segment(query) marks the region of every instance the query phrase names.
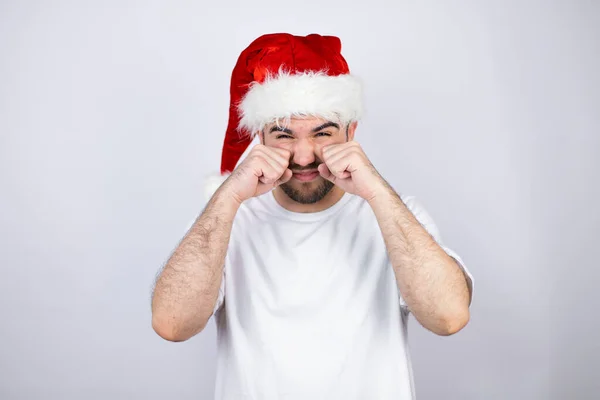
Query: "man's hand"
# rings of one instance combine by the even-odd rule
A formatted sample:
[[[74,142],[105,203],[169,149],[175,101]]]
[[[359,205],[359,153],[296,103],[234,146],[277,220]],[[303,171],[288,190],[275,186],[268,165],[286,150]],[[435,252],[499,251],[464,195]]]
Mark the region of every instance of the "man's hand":
[[[292,176],[292,172],[288,167],[291,153],[287,150],[265,146],[261,144],[257,144],[249,153],[245,160],[234,170],[229,178],[224,182],[223,187],[237,200],[241,203],[249,198],[259,196],[271,190],[277,186],[290,180]]]
[[[346,192],[357,195],[369,201],[375,197],[382,189],[386,187],[386,183],[374,167],[358,143],[354,141],[350,141],[345,143],[330,145],[323,148],[322,157],[324,162],[318,168],[320,175],[335,184]]]

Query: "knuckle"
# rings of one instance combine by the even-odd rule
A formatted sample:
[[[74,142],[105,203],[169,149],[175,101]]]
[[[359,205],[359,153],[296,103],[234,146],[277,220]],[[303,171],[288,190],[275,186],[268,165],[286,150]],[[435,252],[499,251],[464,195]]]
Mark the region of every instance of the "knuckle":
[[[272,169],[268,169],[270,170],[265,171],[264,175],[269,178],[271,179],[278,178],[280,174],[276,171]]]
[[[274,148],[272,149],[273,153],[285,156],[290,154],[289,150],[281,148]]]
[[[264,151],[264,146],[262,144],[258,144],[251,150],[251,154],[262,154]]]

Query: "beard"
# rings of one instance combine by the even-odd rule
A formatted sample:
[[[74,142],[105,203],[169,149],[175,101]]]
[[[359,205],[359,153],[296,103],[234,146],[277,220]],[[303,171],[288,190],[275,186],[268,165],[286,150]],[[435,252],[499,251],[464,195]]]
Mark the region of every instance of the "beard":
[[[279,186],[287,196],[294,201],[301,204],[313,204],[318,202],[324,198],[332,189],[335,185],[322,177],[318,177],[316,181],[312,182],[297,182],[295,187],[291,180]],[[296,164],[290,163],[289,168],[294,171],[316,170],[322,162],[320,159],[316,158],[314,162],[309,165],[304,166],[300,166]]]
[[[314,186],[316,182],[301,183],[299,188],[293,187],[289,181],[279,186],[285,194],[291,199],[301,204],[313,204],[321,200],[331,191],[334,186],[333,183],[321,177],[321,182],[316,184],[317,186],[313,188],[310,186]]]

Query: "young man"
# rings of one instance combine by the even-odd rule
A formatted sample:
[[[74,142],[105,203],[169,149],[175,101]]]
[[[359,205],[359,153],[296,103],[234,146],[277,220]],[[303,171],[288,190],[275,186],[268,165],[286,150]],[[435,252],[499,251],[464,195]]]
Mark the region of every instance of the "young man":
[[[161,337],[171,341],[184,341],[201,332],[214,313],[218,329],[218,361],[216,399],[331,399],[414,399],[414,390],[407,344],[407,319],[411,313],[422,326],[439,335],[451,335],[462,329],[469,320],[472,278],[458,255],[441,244],[440,235],[432,219],[414,197],[397,195],[375,168],[354,137],[362,111],[360,83],[349,72],[337,37],[314,35],[300,37],[287,34],[272,34],[259,37],[241,55],[232,75],[230,120],[226,133],[221,168],[222,178],[206,207],[177,247],[157,280],[152,305],[152,326]],[[257,134],[261,143],[249,149],[250,142]]]

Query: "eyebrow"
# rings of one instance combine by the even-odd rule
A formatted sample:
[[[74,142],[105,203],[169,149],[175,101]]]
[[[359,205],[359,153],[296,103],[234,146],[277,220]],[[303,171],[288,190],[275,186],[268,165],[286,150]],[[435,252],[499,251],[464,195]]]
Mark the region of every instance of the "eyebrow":
[[[272,127],[271,127],[269,131],[269,133],[276,132],[274,131],[284,132],[289,134],[293,134],[293,133],[290,129],[282,127],[276,125]]]
[[[330,127],[334,127],[338,129],[339,129],[339,125],[336,123],[329,121],[313,129],[312,132],[316,133],[317,132]]]
[[[315,133],[322,130],[330,127],[334,127],[338,129],[339,129],[339,124],[329,121],[325,123],[312,129],[312,132]],[[291,134],[293,134],[292,130],[280,126],[274,125],[276,126],[271,127],[269,131],[269,133],[271,133],[277,131],[286,133]]]

